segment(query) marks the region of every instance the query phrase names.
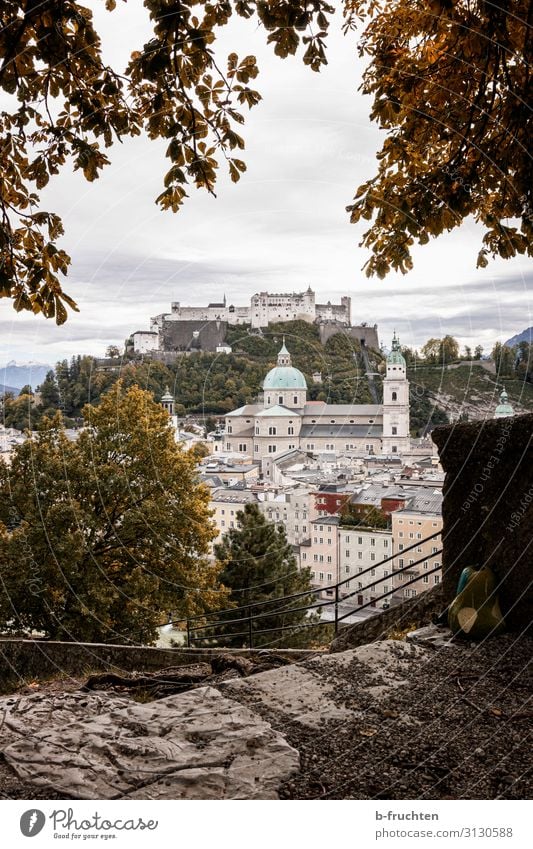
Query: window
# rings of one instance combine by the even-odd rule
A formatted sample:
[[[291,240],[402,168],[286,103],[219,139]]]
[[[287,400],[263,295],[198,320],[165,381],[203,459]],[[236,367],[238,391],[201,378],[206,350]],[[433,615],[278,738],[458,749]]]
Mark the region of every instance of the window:
[[[323,544],[323,539],[321,536],[319,539],[319,543],[322,544]]]
[[[359,536],[358,539],[358,543],[360,546],[363,542],[363,538]]]
[[[331,538],[328,538],[327,540],[327,544],[330,545],[332,544],[332,542]]]
[[[401,557],[398,561],[399,566],[401,569],[404,565],[404,559],[402,558]]]
[[[323,572],[319,572],[319,580],[322,581],[324,580],[324,574]]]
[[[370,559],[372,562],[375,561],[375,553],[371,553],[370,555]]]
[[[388,539],[384,539],[383,542],[383,546],[384,548],[388,548],[389,546],[389,541]]]
[[[259,435],[259,427],[257,424],[255,427],[255,435]]]
[[[327,561],[328,563],[332,563],[332,558],[331,556],[327,556]]]
[[[302,560],[306,560],[307,559],[307,555],[304,551],[302,554]]]
[[[350,567],[351,566],[347,565],[345,567],[345,572],[346,574],[350,574]]]
[[[397,426],[392,426],[392,435],[397,435]]]
[[[225,520],[222,520],[220,524],[221,524],[221,527],[225,527]]]
[[[274,445],[269,445],[268,448],[268,453],[276,453],[276,446]]]
[[[314,544],[317,544],[317,537],[314,537],[313,540]]]
[[[438,552],[438,547],[434,546],[433,548],[432,546],[432,553],[434,554]]]
[[[348,543],[350,542],[350,536],[346,535],[348,536],[345,536],[345,542]]]
[[[293,402],[295,405],[298,404],[298,396],[293,396]]]
[[[360,561],[363,557],[363,554],[360,550],[358,553],[358,558]]]
[[[428,568],[428,562],[427,560],[423,562],[423,568],[426,569]]]
[[[392,393],[392,400],[395,401],[397,400],[397,393],[398,392],[394,391]]]
[[[383,576],[386,577],[389,575],[389,570],[384,570],[383,572]]]
[[[332,573],[327,573],[327,579],[330,583],[332,580]]]
[[[314,562],[318,562],[318,556],[319,555],[315,554],[313,560],[314,558]]]
[[[254,449],[255,453],[258,453],[259,451],[259,446],[257,445],[256,444]]]
[[[319,555],[319,562],[324,562],[324,557],[323,555]]]
[[[409,559],[408,561],[408,565],[413,565],[414,563],[414,559]]]
[[[375,547],[376,541],[375,543],[375,538],[371,538],[370,543],[371,547]]]
[[[375,577],[376,572],[374,568],[372,568],[370,573],[372,577]]]
[[[270,428],[269,426],[268,433],[270,435],[277,435],[277,429],[275,426],[271,426]]]
[[[384,585],[383,589],[384,593],[387,593],[389,589],[388,585]]]
[[[398,547],[399,551],[403,551],[404,547],[403,543],[400,543]]]
[[[422,538],[422,534],[419,532],[417,532],[416,537],[417,539],[421,539]]]
[[[288,429],[288,435],[294,435],[294,428],[293,426],[289,426]]]
[[[246,452],[247,448],[246,444],[241,444],[243,443],[239,444],[239,451],[242,452]]]
[[[307,449],[310,450],[314,450],[314,443],[308,443],[307,445]]]
[[[417,550],[418,553],[421,553],[422,551],[422,546],[418,546],[416,550]]]
[[[348,550],[346,550],[345,553],[346,558],[349,558],[350,556],[350,551]]]
[[[323,532],[323,525],[320,525],[319,527],[319,531],[322,532]],[[322,543],[322,540],[321,541]]]
[[[231,443],[227,442],[229,443],[226,443],[226,450],[230,451],[231,449]]]
[[[232,433],[232,426],[228,424],[226,429],[227,431],[227,433]]]
[[[410,539],[414,539],[414,532],[409,532],[409,537]]]
[[[392,453],[397,453],[397,447],[398,446],[394,445],[392,447]]]
[[[271,403],[271,398],[269,395],[267,398],[267,405],[270,405]]]
[[[436,584],[440,583],[440,577],[439,575],[435,575],[434,578],[434,583]]]
[[[429,583],[429,577],[428,575],[424,575],[423,578],[423,582],[425,583]]]
[[[399,531],[399,537],[402,538],[403,538],[404,534],[403,531]]]
[[[283,396],[278,396],[278,402],[281,406],[283,403]]]

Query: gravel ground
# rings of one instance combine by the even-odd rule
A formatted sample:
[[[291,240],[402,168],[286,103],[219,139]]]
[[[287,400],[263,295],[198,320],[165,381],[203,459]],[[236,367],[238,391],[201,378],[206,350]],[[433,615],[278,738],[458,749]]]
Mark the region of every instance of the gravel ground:
[[[301,772],[281,789],[282,799],[530,799],[533,787],[532,757],[533,727],[533,640],[506,635],[480,644],[459,644],[431,653],[427,661],[413,663],[408,685],[400,688],[380,703],[367,696],[363,700],[357,683],[371,672],[360,663],[351,664],[346,673],[329,675],[333,699],[358,711],[360,717],[348,722],[326,724],[319,732],[311,732],[294,723],[283,728],[287,740],[301,751]],[[272,724],[278,727],[279,717],[271,717]]]
[[[378,684],[374,669],[356,660],[346,668],[321,665],[319,660],[307,660],[303,665],[317,670],[331,687],[330,698],[354,711],[354,719],[325,723],[317,730],[306,728],[269,709],[253,704],[254,709],[272,723],[301,754],[301,771],[281,788],[281,799],[531,799],[533,780],[531,761],[533,734],[533,639],[505,635],[480,644],[459,644],[430,652],[424,661],[413,657],[407,686],[399,687],[385,698],[378,701],[362,690],[359,684]],[[27,799],[58,798],[21,781],[0,758],[0,798]],[[80,686],[74,680],[47,685],[65,690]],[[247,702],[245,693],[238,699]]]

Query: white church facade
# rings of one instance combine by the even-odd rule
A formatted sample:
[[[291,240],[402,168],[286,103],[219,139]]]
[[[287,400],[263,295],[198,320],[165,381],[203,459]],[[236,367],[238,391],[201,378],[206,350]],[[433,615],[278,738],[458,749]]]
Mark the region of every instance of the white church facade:
[[[269,371],[263,383],[263,394],[261,403],[246,405],[227,414],[225,418],[225,450],[249,455],[263,463],[293,449],[318,453],[329,452],[342,453],[349,452],[387,456],[402,455],[410,451],[409,415],[409,385],[406,374],[406,365],[396,334],[386,362],[386,374],[383,381],[383,404],[332,404],[307,400],[307,383],[303,373],[292,366],[290,354],[284,343],[279,353],[277,366]]]

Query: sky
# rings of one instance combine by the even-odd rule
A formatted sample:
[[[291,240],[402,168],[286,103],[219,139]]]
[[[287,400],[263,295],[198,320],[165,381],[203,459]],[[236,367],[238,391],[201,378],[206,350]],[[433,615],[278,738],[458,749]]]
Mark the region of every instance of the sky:
[[[0,300],[0,366],[9,360],[50,363],[80,353],[101,356],[109,344],[120,344],[134,331],[149,328],[149,317],[169,310],[171,300],[198,306],[226,295],[229,303],[245,305],[256,291],[291,292],[313,287],[319,302],[352,296],[352,323],[378,323],[380,339],[387,346],[395,328],[403,344],[418,347],[431,336],[454,335],[462,345],[482,344],[488,352],[496,340],[503,341],[532,324],[532,267],[526,258],[491,261],[487,269],[474,268],[483,230],[472,222],[413,251],[414,269],[408,275],[390,274],[385,281],[366,278],[361,269],[369,255],[358,244],[367,223],[351,225],[346,210],[358,185],[375,173],[375,154],[383,142],[383,133],[368,119],[372,101],[358,91],[364,67],[356,55],[357,34],[342,36],[338,19],[329,37],[328,66],[318,74],[303,66],[300,57],[280,60],[266,44],[266,32],[242,20],[223,29],[217,51],[223,56],[234,50],[240,55],[256,54],[261,71],[254,83],[264,98],[246,117],[244,158],[249,168],[237,185],[220,172],[216,198],[193,189],[180,213],[162,212],[155,204],[167,166],[164,143],[129,138],[109,151],[112,164],[93,185],[67,169],[41,193],[42,207],[60,213],[67,233],[60,244],[74,260],[64,287],[81,308],[61,328],[39,316],[15,313],[7,299]],[[139,0],[131,0],[109,15],[101,3],[90,0],[103,41],[105,58],[122,70],[130,53],[148,40],[149,26],[147,14]]]

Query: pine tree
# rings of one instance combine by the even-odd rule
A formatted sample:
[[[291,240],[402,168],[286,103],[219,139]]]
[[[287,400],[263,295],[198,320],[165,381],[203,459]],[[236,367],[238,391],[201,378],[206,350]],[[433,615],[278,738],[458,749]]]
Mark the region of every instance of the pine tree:
[[[301,628],[313,621],[317,622],[319,617],[309,618],[306,610],[293,610],[313,603],[317,598],[311,592],[311,575],[308,568],[298,570],[296,559],[286,537],[285,527],[267,521],[255,504],[247,504],[244,510],[237,513],[237,527],[230,529],[221,542],[215,546],[215,555],[221,567],[220,580],[231,592],[230,599],[238,608],[307,591],[309,594],[290,601],[278,602],[251,609],[253,616],[262,613],[272,613],[253,622],[253,646],[303,645],[315,639],[318,628]],[[248,645],[247,623],[240,622],[224,626],[224,632],[229,635],[247,632],[239,636],[225,638],[225,642],[234,645]],[[246,613],[241,611],[235,614],[231,612],[223,617],[229,619],[242,618]]]

